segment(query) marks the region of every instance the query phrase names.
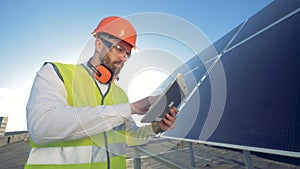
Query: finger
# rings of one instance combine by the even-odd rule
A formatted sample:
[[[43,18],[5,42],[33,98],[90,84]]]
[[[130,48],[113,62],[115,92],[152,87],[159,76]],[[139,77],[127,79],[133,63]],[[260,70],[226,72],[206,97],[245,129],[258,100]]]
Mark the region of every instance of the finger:
[[[172,122],[174,122],[176,119],[176,110],[172,108],[170,108],[168,113],[166,114],[164,118],[166,118],[166,120],[168,120]]]
[[[164,118],[163,121],[163,122],[168,128],[171,127],[174,122],[173,120],[175,120],[170,116],[169,115],[170,119],[170,121],[168,118]]]
[[[169,112],[172,112],[176,114],[178,113],[178,109],[175,107],[171,107],[173,108],[170,108]]]
[[[161,129],[165,131],[167,131],[169,127],[163,122],[163,120],[158,123],[158,124]]]
[[[176,117],[177,111],[177,109],[173,107],[171,108],[170,108],[168,113],[166,113],[172,116],[172,117]]]
[[[176,113],[177,115],[176,111],[175,111],[172,109],[171,109],[168,114],[173,117],[176,117]]]
[[[173,107],[169,109],[169,111],[162,120],[160,124],[160,126],[163,130],[167,130],[174,127],[175,125],[176,119],[176,115],[178,111],[176,107]]]
[[[176,114],[172,113],[173,114],[167,113],[169,114],[166,114],[165,118],[169,121],[173,123],[176,121]]]
[[[169,116],[166,115],[165,117],[167,117],[169,120],[172,120],[173,123],[176,119],[177,116],[176,116],[178,111],[176,108],[175,109],[170,109],[168,114]],[[170,119],[171,116],[173,119]],[[174,120],[173,120],[174,119]]]
[[[168,120],[165,116],[164,120],[163,118],[162,121],[159,123],[161,128],[166,131],[167,130],[171,129],[175,127],[176,121],[174,118],[172,120]],[[168,117],[171,118],[171,116]]]

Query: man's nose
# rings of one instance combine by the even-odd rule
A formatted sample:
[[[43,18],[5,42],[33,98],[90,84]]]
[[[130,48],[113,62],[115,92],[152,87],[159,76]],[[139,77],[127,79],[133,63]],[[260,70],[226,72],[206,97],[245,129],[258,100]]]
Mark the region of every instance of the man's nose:
[[[120,57],[119,57],[121,61],[126,62],[127,60],[127,56],[126,52],[122,52],[121,54],[120,52]]]

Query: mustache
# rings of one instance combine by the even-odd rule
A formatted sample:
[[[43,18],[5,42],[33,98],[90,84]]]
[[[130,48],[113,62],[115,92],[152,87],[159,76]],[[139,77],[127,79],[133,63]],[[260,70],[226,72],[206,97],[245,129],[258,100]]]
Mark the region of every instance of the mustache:
[[[121,64],[125,62],[122,61],[114,61],[113,63]]]
[[[115,61],[111,63],[114,64],[121,64],[123,66],[125,62],[123,61]]]

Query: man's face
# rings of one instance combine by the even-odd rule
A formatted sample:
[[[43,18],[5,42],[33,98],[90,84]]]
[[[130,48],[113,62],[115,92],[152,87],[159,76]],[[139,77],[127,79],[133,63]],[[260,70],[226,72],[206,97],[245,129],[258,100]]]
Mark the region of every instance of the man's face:
[[[115,75],[119,74],[121,70],[128,58],[127,58],[129,53],[130,53],[132,47],[130,45],[123,41],[119,41],[115,39],[110,39],[109,41],[113,43],[112,47],[110,49],[105,55],[103,58],[102,63],[109,67],[114,71]]]

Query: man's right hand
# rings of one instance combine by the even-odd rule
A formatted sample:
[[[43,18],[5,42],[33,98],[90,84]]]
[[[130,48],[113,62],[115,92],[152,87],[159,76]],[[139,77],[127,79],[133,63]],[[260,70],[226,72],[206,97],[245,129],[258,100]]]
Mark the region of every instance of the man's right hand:
[[[132,114],[144,115],[150,108],[153,103],[158,99],[160,95],[156,95],[158,96],[149,96],[140,100],[130,104]]]

